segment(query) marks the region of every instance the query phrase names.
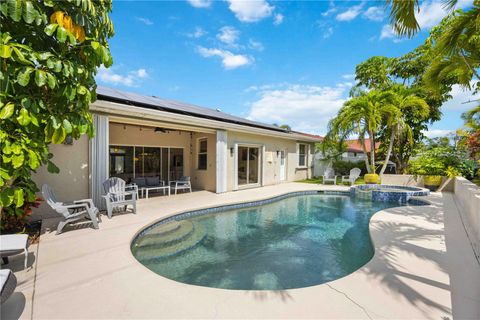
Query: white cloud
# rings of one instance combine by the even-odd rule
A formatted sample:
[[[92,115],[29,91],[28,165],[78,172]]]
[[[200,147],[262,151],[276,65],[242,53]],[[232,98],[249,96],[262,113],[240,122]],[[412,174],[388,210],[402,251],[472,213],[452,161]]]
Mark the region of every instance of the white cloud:
[[[248,118],[254,120],[261,121],[267,123],[284,123],[288,124],[295,130],[312,133],[321,134],[326,133],[328,121],[335,116],[343,104],[350,88],[350,84],[346,83],[341,83],[334,87],[324,87],[311,85],[286,84],[249,87],[248,91],[257,90],[259,96],[258,100],[252,103]]]
[[[387,24],[382,27],[381,33],[379,38],[380,40],[387,39],[393,39],[393,42],[400,42],[404,40],[406,38],[401,38],[397,36],[397,35],[391,26],[392,25]]]
[[[455,133],[455,130],[436,129],[432,129],[430,130],[426,130],[421,132],[427,137],[430,138],[444,137],[450,134]]]
[[[250,1],[240,0],[226,0],[229,4],[229,8],[235,15],[237,19],[243,22],[255,22],[263,19],[271,15],[274,9],[267,1],[263,0],[254,0]]]
[[[103,66],[101,66],[98,70],[96,77],[99,81],[107,84],[114,85],[121,85],[130,87],[134,87],[138,85],[140,79],[147,78],[148,76],[147,70],[143,68],[136,70],[131,71],[126,74],[115,73],[113,67],[108,69]]]
[[[337,15],[336,18],[337,21],[350,21],[356,18],[361,12],[362,6],[363,8],[363,3],[360,4],[355,6],[353,6],[349,8],[345,11]]]
[[[376,21],[382,21],[384,18],[384,8],[383,8],[379,6],[371,6],[373,7],[369,7],[363,14],[364,17],[369,20]]]
[[[217,56],[221,58],[223,67],[228,70],[251,64],[253,62],[253,58],[245,55],[239,54],[235,54],[229,51],[211,48],[199,47],[197,49],[200,55],[204,57],[208,57]]]
[[[229,26],[226,26],[221,28],[219,33],[217,35],[217,39],[218,39],[224,43],[231,46],[236,46],[236,42],[239,38],[240,32],[234,28]]]
[[[252,39],[250,39],[248,44],[249,48],[259,51],[263,51],[264,49],[264,47],[262,43],[258,41],[256,41]]]
[[[284,15],[280,14],[277,14],[274,16],[274,20],[273,24],[275,25],[279,25],[283,22],[284,18]]]
[[[191,33],[187,33],[186,35],[191,38],[200,38],[208,33],[200,27],[198,26],[194,28],[196,29]]]
[[[145,69],[141,68],[143,69],[139,69],[134,73],[140,78],[144,78],[148,77],[148,73],[147,73],[146,69]]]
[[[330,37],[333,33],[333,29],[332,27],[328,27],[328,28],[324,30],[323,34],[323,38],[326,39]]]
[[[453,97],[442,105],[442,111],[450,111],[463,112],[473,108],[475,105],[475,103],[464,103],[469,101],[480,100],[480,93],[474,94],[473,90],[466,90],[462,87],[458,85],[453,85],[450,94]],[[471,81],[471,86],[475,85],[475,81]]]
[[[343,80],[344,79],[351,80],[355,78],[355,74],[344,74],[346,75],[342,75]]]
[[[152,25],[154,24],[153,21],[150,20],[150,19],[143,17],[136,17],[135,19],[145,24],[146,25]]]
[[[337,8],[333,7],[330,8],[326,11],[320,14],[324,17],[330,16],[332,14],[336,12],[337,12]]]
[[[187,0],[190,4],[191,5],[196,8],[206,8],[211,6],[212,1],[210,0]]]

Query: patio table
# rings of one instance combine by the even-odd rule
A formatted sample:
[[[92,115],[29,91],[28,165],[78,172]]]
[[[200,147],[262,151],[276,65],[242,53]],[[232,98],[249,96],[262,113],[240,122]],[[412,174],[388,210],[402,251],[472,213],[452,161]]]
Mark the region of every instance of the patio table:
[[[141,188],[142,195],[144,190],[145,192],[145,198],[148,199],[149,195],[149,190],[163,190],[163,194],[165,195],[165,191],[168,191],[168,195],[169,197],[171,193],[170,190],[170,186],[166,185],[168,186],[163,186],[149,187],[145,187]]]
[[[23,252],[25,257],[24,260],[24,268],[27,268],[28,253],[27,249],[28,241],[28,234],[13,234],[9,235],[0,235],[0,255],[2,258],[6,258],[9,256],[16,255]]]

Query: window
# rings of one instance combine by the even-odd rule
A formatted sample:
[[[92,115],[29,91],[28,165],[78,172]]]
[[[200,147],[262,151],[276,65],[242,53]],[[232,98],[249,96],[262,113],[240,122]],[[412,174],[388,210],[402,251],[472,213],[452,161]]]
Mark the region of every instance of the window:
[[[198,153],[197,166],[198,170],[206,170],[207,168],[207,139],[205,138],[203,139],[199,139],[198,142]]]
[[[301,168],[302,167],[306,166],[307,154],[306,155],[307,146],[304,144],[299,144],[298,149],[298,156],[299,156],[298,160],[298,164]]]

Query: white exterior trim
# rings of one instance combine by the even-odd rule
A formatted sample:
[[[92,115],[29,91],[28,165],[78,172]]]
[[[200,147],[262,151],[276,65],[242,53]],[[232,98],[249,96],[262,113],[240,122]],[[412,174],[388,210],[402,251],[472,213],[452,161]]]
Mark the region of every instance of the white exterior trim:
[[[115,116],[126,116],[131,118],[144,119],[163,122],[167,126],[175,127],[173,126],[188,126],[189,130],[195,131],[192,129],[196,126],[198,131],[215,129],[227,130],[273,137],[278,137],[291,140],[297,140],[313,142],[317,142],[318,139],[309,137],[304,135],[293,132],[283,132],[271,130],[245,125],[232,123],[216,120],[202,118],[194,116],[185,115],[139,107],[133,107],[129,105],[100,100],[96,100],[90,107],[90,111],[108,114]]]
[[[216,193],[222,193],[227,192],[227,177],[228,173],[227,168],[227,160],[228,155],[227,140],[227,131],[223,130],[217,130],[216,137]]]
[[[103,183],[109,176],[109,117],[104,115],[93,114],[93,124],[95,128],[95,136],[89,140],[89,168],[90,184],[89,188],[90,196],[97,207],[101,210],[105,208],[104,202],[102,198],[103,192]]]

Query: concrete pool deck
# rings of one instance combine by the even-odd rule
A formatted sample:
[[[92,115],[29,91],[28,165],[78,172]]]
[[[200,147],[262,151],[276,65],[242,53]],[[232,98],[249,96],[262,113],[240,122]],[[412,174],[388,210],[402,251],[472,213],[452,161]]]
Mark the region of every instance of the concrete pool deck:
[[[348,187],[292,183],[215,195],[204,191],[168,197],[158,197],[138,201],[138,214],[117,214],[110,220],[104,216],[99,230],[91,229],[89,225],[74,230],[68,229],[57,237],[54,232],[55,222],[52,218],[44,222],[45,232],[41,237],[39,245],[31,247],[30,263],[34,267],[16,273],[21,283],[16,293],[1,308],[2,319],[23,318],[43,319],[154,318],[372,318],[480,319],[480,266],[476,260],[466,234],[453,196],[449,193],[434,193],[424,198],[431,202],[430,206],[393,208],[375,214],[369,225],[376,252],[371,261],[355,272],[345,277],[325,284],[299,289],[276,291],[253,291],[214,289],[183,284],[162,277],[152,272],[139,263],[130,253],[130,242],[135,234],[146,225],[169,215],[187,210],[262,199],[294,191],[311,190],[346,190]],[[14,271],[16,261],[11,260]]]

